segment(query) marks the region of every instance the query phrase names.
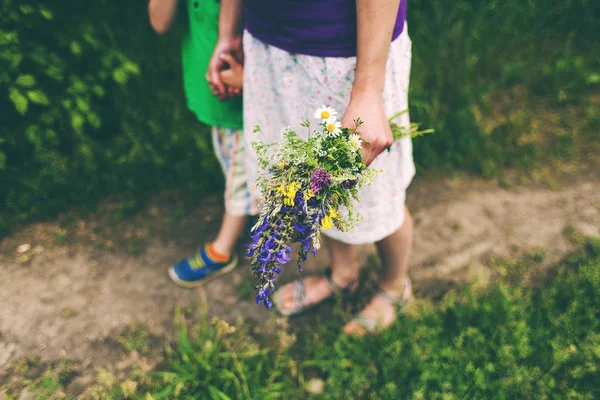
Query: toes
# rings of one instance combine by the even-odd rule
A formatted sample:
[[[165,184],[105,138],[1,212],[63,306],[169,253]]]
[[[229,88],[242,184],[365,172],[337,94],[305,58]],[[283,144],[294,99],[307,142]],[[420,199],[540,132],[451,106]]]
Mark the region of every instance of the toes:
[[[353,321],[349,323],[344,327],[344,334],[352,336],[364,336],[367,332],[365,328],[362,325],[355,321]]]

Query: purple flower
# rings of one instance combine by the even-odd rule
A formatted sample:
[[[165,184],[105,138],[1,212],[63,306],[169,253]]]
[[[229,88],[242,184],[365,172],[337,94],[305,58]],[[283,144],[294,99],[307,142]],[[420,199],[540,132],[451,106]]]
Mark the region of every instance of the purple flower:
[[[276,261],[280,264],[285,264],[291,260],[289,256],[291,249],[290,247],[285,248],[287,249],[283,249],[278,252],[276,257]]]
[[[317,168],[313,173],[311,178],[310,187],[313,193],[317,194],[329,185],[331,178],[328,172],[323,168]]]
[[[353,180],[345,180],[342,184],[343,187],[347,189],[348,189],[356,185],[357,184],[357,180],[355,179],[351,179]]]
[[[294,223],[293,225],[296,231],[296,232],[300,233],[304,233],[308,228],[308,226],[304,224],[300,223]]]

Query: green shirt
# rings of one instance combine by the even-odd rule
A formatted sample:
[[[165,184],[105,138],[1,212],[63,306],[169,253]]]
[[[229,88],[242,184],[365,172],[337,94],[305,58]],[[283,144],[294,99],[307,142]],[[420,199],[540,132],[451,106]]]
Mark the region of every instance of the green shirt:
[[[182,43],[182,60],[184,87],[189,109],[195,113],[200,121],[211,126],[218,126],[235,129],[243,129],[243,106],[241,97],[221,101],[211,92],[206,77],[206,73],[218,36],[218,26],[220,3],[216,0],[187,0],[188,27],[185,31]]]

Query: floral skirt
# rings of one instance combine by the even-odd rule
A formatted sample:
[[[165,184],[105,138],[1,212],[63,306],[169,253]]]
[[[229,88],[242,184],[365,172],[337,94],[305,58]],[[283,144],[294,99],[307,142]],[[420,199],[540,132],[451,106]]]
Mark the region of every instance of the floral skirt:
[[[290,53],[262,42],[245,32],[244,37],[244,137],[246,141],[246,171],[249,182],[255,182],[259,167],[251,143],[256,140],[271,143],[279,141],[283,127],[290,126],[300,134],[307,134],[306,130],[299,125],[308,118],[315,125],[321,122],[312,119],[315,110],[322,105],[330,106],[343,115],[349,101],[356,68],[356,58],[325,58]],[[394,142],[390,152],[385,151],[372,163],[372,167],[383,170],[382,174],[377,177],[372,185],[360,191],[360,201],[355,204],[354,211],[364,217],[351,232],[342,232],[334,228],[324,232],[328,237],[350,244],[363,244],[376,242],[392,234],[402,226],[405,216],[405,193],[415,173],[411,140],[406,138]],[[411,60],[411,41],[405,26],[403,33],[391,44],[386,68],[383,102],[386,113],[390,116],[408,108],[408,94]],[[407,112],[396,119],[397,124],[409,126],[409,116]],[[263,133],[253,133],[253,127],[260,126]],[[252,192],[254,203],[261,193]],[[364,121],[369,116],[360,116]]]

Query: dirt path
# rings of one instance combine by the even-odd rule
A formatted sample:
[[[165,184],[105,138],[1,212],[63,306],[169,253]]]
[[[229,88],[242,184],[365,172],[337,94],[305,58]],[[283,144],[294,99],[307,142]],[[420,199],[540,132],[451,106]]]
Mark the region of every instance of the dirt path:
[[[113,364],[120,358],[122,351],[115,341],[126,326],[134,323],[146,326],[152,335],[160,336],[171,331],[173,305],[197,305],[203,290],[182,290],[170,283],[165,272],[166,266],[193,250],[199,240],[210,236],[217,226],[214,217],[221,209],[213,198],[175,222],[172,216],[177,207],[169,204],[152,205],[140,216],[110,225],[102,214],[73,222],[66,228],[52,222],[28,226],[3,241],[0,247],[0,376],[18,356],[35,355],[46,361],[68,358],[79,361],[84,366]],[[600,181],[593,177],[583,182],[573,182],[558,190],[529,186],[500,189],[497,183],[463,178],[433,184],[423,181],[416,181],[409,192],[409,204],[414,211],[416,226],[416,238],[411,272],[418,293],[434,296],[444,281],[463,281],[474,276],[485,278],[492,272],[486,263],[494,256],[515,257],[527,250],[545,249],[544,264],[555,262],[572,248],[563,232],[568,228],[589,235],[600,235]],[[273,317],[267,312],[249,301],[238,299],[237,293],[250,276],[245,265],[232,274],[212,282],[204,289],[211,314],[260,320]],[[306,269],[313,270],[326,263],[326,251],[322,252]],[[363,247],[360,256],[365,259],[372,247]]]

